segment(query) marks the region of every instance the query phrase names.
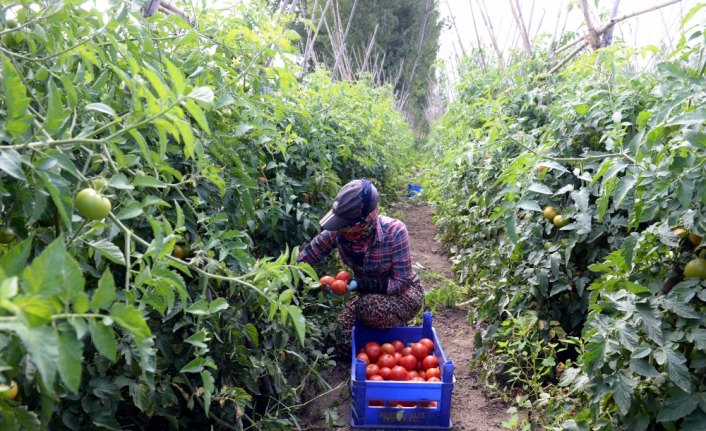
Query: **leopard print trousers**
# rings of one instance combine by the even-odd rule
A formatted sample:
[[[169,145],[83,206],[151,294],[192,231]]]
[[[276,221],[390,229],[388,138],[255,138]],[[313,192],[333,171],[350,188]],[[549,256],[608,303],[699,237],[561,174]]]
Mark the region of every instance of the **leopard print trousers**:
[[[357,318],[365,326],[373,328],[384,329],[407,325],[418,313],[424,307],[424,292],[421,282],[418,277],[402,295],[392,295],[372,294],[358,295],[348,301],[337,317],[340,333],[336,343],[337,354],[344,358],[350,357],[351,351],[350,343],[352,338],[352,330]]]

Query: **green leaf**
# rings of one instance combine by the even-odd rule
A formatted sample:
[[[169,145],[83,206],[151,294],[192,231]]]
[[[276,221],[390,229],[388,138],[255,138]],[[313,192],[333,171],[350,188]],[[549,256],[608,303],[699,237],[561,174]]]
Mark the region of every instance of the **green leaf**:
[[[110,315],[116,323],[131,333],[132,333],[138,343],[152,334],[141,312],[137,309],[133,308],[121,303],[115,303],[111,308]]]
[[[8,149],[10,150],[0,151],[0,169],[16,179],[27,182],[25,175],[22,169],[22,163],[20,154],[16,150]]]
[[[188,97],[199,102],[209,105],[213,104],[214,97],[214,93],[210,87],[196,87],[193,91],[189,93]]]
[[[32,238],[27,238],[7,251],[4,255],[0,256],[0,267],[4,273],[4,276],[9,277],[19,275],[26,266],[31,250]]]
[[[543,184],[537,183],[531,183],[527,190],[537,193],[541,194],[550,195],[553,193],[549,187]]]
[[[204,370],[205,359],[201,357],[197,357],[181,368],[180,373],[199,373]]]
[[[669,393],[669,397],[664,402],[657,415],[657,422],[663,423],[675,421],[688,415],[696,409],[699,403],[699,396],[692,396],[682,391],[673,389]]]
[[[48,86],[48,103],[46,119],[44,125],[45,129],[51,134],[59,130],[71,111],[63,107],[62,102],[61,95],[53,79],[49,79]]]
[[[203,384],[204,392],[204,407],[206,416],[208,416],[211,402],[212,395],[215,390],[215,381],[213,377],[209,371],[205,370],[201,372],[201,376]]]
[[[207,133],[210,133],[208,122],[202,110],[194,101],[188,100],[184,105],[187,110],[197,123],[201,129]]]
[[[12,61],[3,54],[2,56],[3,70],[2,74],[3,78],[3,89],[5,97],[6,110],[5,121],[5,127],[9,135],[16,137],[21,135],[28,130],[34,118],[29,112],[29,105],[31,100],[27,95],[26,88],[22,81],[19,74]]]
[[[297,307],[293,305],[285,307],[287,309],[298,338],[302,347],[304,347],[305,343],[305,333],[306,321],[301,310]]]
[[[34,327],[44,325],[48,323],[52,320],[52,315],[54,311],[50,303],[45,299],[38,296],[24,296],[15,299],[12,304],[20,310],[19,314],[25,318],[31,327]]]
[[[32,261],[31,265],[26,267],[22,274],[23,286],[28,293],[36,295],[51,296],[58,294],[60,292],[63,279],[62,272],[65,260],[66,253],[63,242],[63,238],[59,237],[48,246],[44,250],[39,256]]]
[[[16,296],[19,290],[19,283],[17,277],[14,276],[3,279],[0,283],[0,305],[4,301],[9,300]]]
[[[614,208],[618,208],[622,203],[625,198],[630,191],[633,190],[637,180],[631,176],[627,175],[621,178],[613,194],[613,204]]]
[[[186,309],[186,312],[196,315],[206,315],[208,312],[208,303],[204,300],[200,300],[194,303]]]
[[[137,175],[133,178],[132,185],[136,187],[146,187],[163,188],[167,187],[167,184],[153,177],[142,175]]]
[[[634,358],[630,360],[630,369],[640,375],[644,377],[650,378],[659,376],[660,374],[647,360],[638,358]]]
[[[104,257],[109,260],[113,262],[124,266],[126,265],[126,261],[124,256],[120,249],[107,239],[102,239],[92,242],[88,242],[89,245],[95,249]]]
[[[185,79],[183,74],[173,63],[166,59],[165,58],[164,62],[172,84],[178,95],[183,95],[185,88]]]
[[[114,117],[117,116],[117,115],[113,108],[105,104],[101,103],[91,103],[87,105],[86,105],[85,109],[99,112],[110,115]]]
[[[172,122],[178,129],[184,145],[184,153],[187,158],[194,158],[194,147],[196,139],[193,133],[190,123],[181,119],[176,119]]]
[[[90,302],[85,292],[81,292],[75,296],[73,300],[73,306],[74,312],[80,314],[87,313],[90,309]]]
[[[77,394],[79,389],[81,378],[81,368],[83,360],[83,344],[77,338],[73,331],[67,331],[59,334],[59,363],[58,361],[59,375],[64,383],[73,393]]]
[[[94,291],[91,303],[91,306],[94,312],[98,312],[101,309],[108,309],[115,299],[115,285],[113,275],[107,267],[98,283],[98,288]]]
[[[206,348],[208,347],[206,343],[208,334],[205,330],[200,330],[186,339],[185,342],[200,348]]]
[[[56,376],[57,368],[57,363],[59,359],[59,343],[56,331],[52,326],[42,326],[31,328],[18,322],[0,322],[0,331],[5,330],[13,332],[19,337],[25,347],[31,361],[40,373],[43,383],[49,391],[53,392],[53,384]]]
[[[228,309],[229,305],[225,298],[218,298],[209,304],[209,314],[214,314],[224,310]]]
[[[632,394],[633,381],[632,380],[625,370],[620,370],[617,375],[615,382],[612,387],[613,393],[613,397],[622,415],[627,415],[630,409]]]
[[[244,332],[248,340],[257,348],[259,345],[259,337],[257,328],[254,324],[250,323],[249,323],[245,325],[245,330]]]
[[[101,355],[113,362],[115,362],[117,355],[117,344],[114,333],[111,327],[107,326],[101,321],[90,320],[89,325],[89,330],[93,344]]]

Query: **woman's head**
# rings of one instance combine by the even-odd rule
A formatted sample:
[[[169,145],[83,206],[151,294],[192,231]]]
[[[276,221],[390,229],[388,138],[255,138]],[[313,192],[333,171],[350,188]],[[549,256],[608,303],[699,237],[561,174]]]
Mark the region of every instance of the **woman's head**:
[[[334,200],[333,207],[320,221],[320,225],[324,230],[337,231],[346,227],[351,227],[357,224],[365,223],[367,218],[374,212],[377,213],[378,193],[374,185],[369,181],[365,179],[351,181],[344,186]]]

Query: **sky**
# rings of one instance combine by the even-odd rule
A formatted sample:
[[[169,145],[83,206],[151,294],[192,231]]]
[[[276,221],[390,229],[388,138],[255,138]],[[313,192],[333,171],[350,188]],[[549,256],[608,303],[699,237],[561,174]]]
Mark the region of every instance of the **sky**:
[[[521,41],[518,37],[517,26],[512,15],[509,0],[438,0],[441,16],[449,21],[452,16],[455,20],[458,31],[452,26],[443,30],[440,39],[439,58],[454,64],[454,57],[461,54],[461,43],[467,52],[477,44],[471,12],[471,1],[474,8],[478,33],[484,45],[490,46],[489,33],[479,14],[479,4],[484,3],[487,8],[499,46],[508,48],[514,46],[521,48]],[[662,9],[631,18],[616,25],[614,36],[633,46],[662,45],[670,46],[676,43],[679,34],[678,27],[684,14],[699,2],[695,0],[684,0],[680,2]],[[518,0],[531,38],[536,35],[545,33],[550,40],[556,29],[560,34],[562,26],[568,31],[586,30],[583,15],[577,0]],[[665,0],[621,0],[619,4],[618,16],[659,4]],[[614,0],[588,0],[596,22],[607,22]],[[569,4],[574,3],[570,12]]]

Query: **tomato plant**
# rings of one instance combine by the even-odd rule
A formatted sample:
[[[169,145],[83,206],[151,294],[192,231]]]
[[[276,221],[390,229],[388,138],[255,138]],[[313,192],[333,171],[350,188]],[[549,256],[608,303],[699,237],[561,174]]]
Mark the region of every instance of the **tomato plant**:
[[[296,263],[296,247],[319,232],[318,220],[328,210],[339,187],[354,177],[370,177],[388,201],[400,179],[398,152],[411,135],[387,87],[376,89],[368,81],[334,82],[325,70],[298,79],[292,72],[298,37],[289,27],[292,16],[274,16],[259,2],[233,7],[227,15],[209,7],[195,8],[199,23],[194,27],[178,16],[161,14],[145,19],[132,3],[112,3],[102,12],[88,2],[40,2],[21,0],[1,9],[0,68],[0,305],[0,365],[3,381],[18,381],[23,405],[0,402],[3,426],[14,429],[230,428],[230,424],[259,429],[291,429],[298,422],[291,408],[300,404],[304,387],[325,386],[315,371],[331,361],[325,343],[336,337],[329,328],[336,311],[321,292],[307,290],[318,277],[311,267]]]

